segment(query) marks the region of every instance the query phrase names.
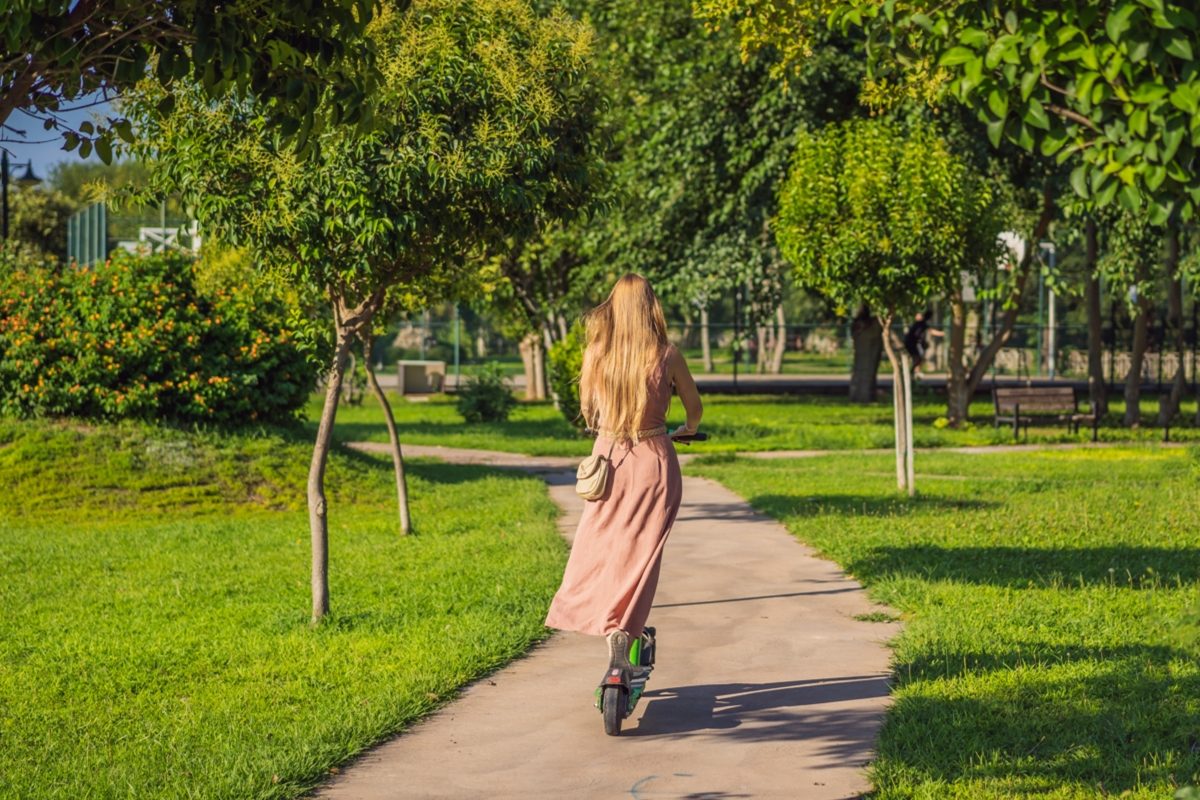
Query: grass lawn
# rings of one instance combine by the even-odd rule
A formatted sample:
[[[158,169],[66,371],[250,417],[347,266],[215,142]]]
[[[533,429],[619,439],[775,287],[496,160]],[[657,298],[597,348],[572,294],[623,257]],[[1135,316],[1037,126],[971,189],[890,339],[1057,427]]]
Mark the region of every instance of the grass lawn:
[[[75,798],[278,798],[298,796],[347,758],[452,697],[456,688],[522,653],[544,634],[543,615],[561,574],[566,548],[555,529],[555,511],[539,479],[458,466],[414,462],[410,474],[416,535],[403,539],[396,531],[390,463],[352,454],[335,454],[329,467],[332,617],[315,631],[308,626],[308,528],[302,493],[311,445],[279,435],[221,438],[130,426],[94,428],[0,421],[0,483],[7,491],[0,523],[0,719],[0,797]]]
[[[865,449],[893,447],[891,403],[853,404],[844,399],[826,396],[750,395],[706,395],[703,428],[714,438],[708,443],[691,445],[691,453],[800,449]],[[455,410],[454,398],[438,395],[417,402],[392,395],[391,399],[402,443],[477,448],[542,455],[586,455],[592,443],[577,433],[550,403],[520,403],[507,423],[468,425]],[[918,447],[969,446],[1011,443],[1011,429],[991,427],[992,406],[989,400],[972,405],[974,426],[965,430],[940,429],[935,422],[946,414],[944,400],[925,392],[914,405],[914,435]],[[388,441],[381,411],[373,398],[367,395],[360,406],[340,406],[334,434],[342,441]],[[1149,427],[1134,431],[1116,425],[1124,406],[1114,402],[1110,425],[1100,429],[1101,441],[1155,441],[1162,438],[1162,429]],[[1071,435],[1064,425],[1029,429],[1029,442],[1048,443],[1090,441],[1090,430]],[[1184,404],[1182,426],[1172,428],[1172,439],[1200,442],[1200,429],[1191,424],[1195,414],[1195,400]],[[307,410],[310,431],[315,431],[322,398],[313,396]],[[667,421],[673,426],[684,422],[679,401],[673,401]],[[1144,418],[1152,422],[1157,412],[1157,401],[1143,402]]]
[[[919,497],[911,500],[896,494],[892,459],[885,455],[843,455],[770,462],[716,455],[693,464],[688,471],[719,480],[864,582],[873,598],[901,611],[906,625],[894,643],[894,704],[886,720],[872,772],[876,798],[1170,798],[1177,784],[1200,783],[1200,660],[1177,621],[1200,602],[1200,451],[1148,447],[982,454],[924,453],[917,457]]]

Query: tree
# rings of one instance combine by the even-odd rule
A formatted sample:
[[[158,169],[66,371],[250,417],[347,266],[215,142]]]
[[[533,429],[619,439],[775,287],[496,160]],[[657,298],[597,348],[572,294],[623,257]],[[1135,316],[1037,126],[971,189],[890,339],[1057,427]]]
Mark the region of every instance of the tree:
[[[891,325],[900,317],[924,307],[931,297],[951,295],[961,290],[962,272],[974,272],[980,264],[995,258],[999,223],[990,189],[927,123],[917,122],[907,131],[897,121],[879,118],[853,121],[800,134],[787,178],[780,191],[780,213],[775,232],[784,257],[795,266],[795,279],[846,310],[864,302],[879,312],[884,332],[883,344],[893,371],[898,487],[914,493],[909,355],[896,339]]]
[[[776,347],[759,347],[761,368],[773,368],[782,358],[781,309],[787,271],[777,251],[769,225],[777,206],[775,188],[784,175],[795,131],[803,124],[819,124],[854,112],[860,66],[840,42],[825,43],[813,63],[786,84],[771,76],[772,55],[764,53],[741,65],[735,36],[728,32],[709,32],[692,16],[688,0],[653,5],[623,0],[609,4],[574,3],[598,28],[604,62],[615,83],[612,118],[621,157],[614,171],[620,203],[606,218],[608,233],[597,249],[597,259],[615,271],[635,271],[650,277],[667,301],[682,309],[686,319],[699,313],[702,348],[707,352],[709,307],[738,291],[761,338],[773,337]]]
[[[1146,214],[1108,208],[1102,215],[1105,237],[1103,254],[1096,265],[1112,291],[1124,295],[1133,321],[1130,366],[1126,378],[1124,424],[1136,428],[1141,422],[1140,396],[1144,358],[1149,342],[1150,319],[1154,311],[1164,240],[1164,230],[1149,221]],[[1178,264],[1177,248],[1173,259],[1167,260],[1166,271],[1168,280],[1174,279]]]
[[[585,304],[585,296],[595,289],[599,261],[593,258],[596,235],[592,232],[593,218],[582,217],[567,224],[552,224],[525,238],[511,237],[498,247],[492,261],[502,279],[492,298],[509,311],[509,320],[521,341],[522,352],[525,357],[527,398],[544,400],[551,385],[547,355],[553,346],[567,337],[571,325]]]
[[[594,126],[597,92],[590,65],[590,30],[559,11],[540,19],[523,0],[420,0],[408,12],[386,5],[368,30],[384,73],[375,99],[378,115],[370,132],[334,126],[317,133],[316,146],[302,154],[280,144],[258,104],[240,96],[214,105],[197,86],[166,118],[157,117],[155,92],[148,90],[136,106],[146,150],[158,155],[158,188],[179,190],[207,230],[220,239],[249,247],[260,264],[310,293],[322,295],[332,312],[334,333],[326,380],[327,389],[309,472],[308,495],[313,561],[313,620],[328,614],[326,498],[323,479],[342,378],[350,350],[365,337],[390,295],[421,294],[430,281],[451,284],[460,270],[478,269],[474,254],[503,235],[528,232],[540,220],[570,217],[584,202],[594,156],[588,134]],[[332,89],[321,103],[341,102]]]
[[[254,94],[269,122],[285,135],[299,134],[301,140],[328,121],[358,123],[370,117],[364,103],[375,76],[368,68],[372,49],[360,37],[377,4],[375,0],[294,0],[244,4],[214,3],[201,0],[13,0],[0,20],[4,50],[0,55],[0,141],[12,134],[24,140],[29,136],[11,117],[18,109],[47,130],[61,131],[68,151],[77,147],[84,158],[94,149],[106,163],[111,157],[114,133],[128,141],[132,136],[128,120],[111,116],[103,126],[86,121],[74,127],[61,114],[76,102],[101,102],[132,88],[149,75],[165,90],[185,83],[199,87],[207,98]],[[339,102],[321,104],[324,114],[314,114],[323,95],[331,92]],[[169,109],[170,93],[160,100]]]
[[[888,103],[897,97],[956,98],[984,120],[993,145],[1005,139],[1072,165],[1071,185],[1080,196],[1093,198],[1100,208],[1116,200],[1128,210],[1146,207],[1151,220],[1162,224],[1175,215],[1189,220],[1200,200],[1200,142],[1193,140],[1200,114],[1200,72],[1195,62],[1200,36],[1193,4],[1177,0],[1070,0],[1050,5],[1036,0],[1015,0],[999,8],[990,0],[906,4],[858,0],[696,0],[697,12],[716,23],[734,15],[747,51],[770,44],[780,49],[788,65],[807,59],[817,28],[831,22],[867,31],[875,100]]]
[[[1057,214],[1056,200],[1062,181],[1052,162],[1006,145],[996,148],[980,147],[973,121],[940,115],[943,120],[942,130],[953,150],[968,159],[974,173],[986,177],[995,201],[994,213],[1003,221],[1003,228],[1016,234],[1027,244],[1021,253],[1007,253],[1003,259],[984,259],[968,272],[967,279],[975,290],[975,304],[969,302],[963,285],[946,297],[950,311],[948,345],[947,420],[953,428],[968,421],[970,403],[1001,349],[1010,339],[1022,310],[1030,279],[1039,265],[1038,246],[1046,237]],[[969,314],[980,312],[985,302],[991,305],[993,323],[990,338],[986,338],[980,328],[974,358],[967,347],[966,337]]]
[[[32,186],[19,188],[10,198],[10,211],[12,218],[10,234],[16,240],[25,242],[46,253],[66,259],[67,221],[75,209],[69,199],[57,191]]]

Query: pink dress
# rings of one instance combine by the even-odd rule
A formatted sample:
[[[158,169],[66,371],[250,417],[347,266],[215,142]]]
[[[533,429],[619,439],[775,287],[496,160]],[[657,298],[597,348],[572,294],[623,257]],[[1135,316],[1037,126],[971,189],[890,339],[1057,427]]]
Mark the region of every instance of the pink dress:
[[[603,498],[587,502],[578,526],[561,585],[552,602],[545,624],[550,627],[600,636],[621,628],[633,636],[641,635],[655,595],[664,545],[679,508],[682,495],[682,479],[673,441],[663,434],[623,446],[604,436],[597,437],[592,453],[608,454],[612,448],[612,467],[609,490]],[[663,426],[672,393],[665,355],[649,377],[648,405],[640,429],[647,430]]]

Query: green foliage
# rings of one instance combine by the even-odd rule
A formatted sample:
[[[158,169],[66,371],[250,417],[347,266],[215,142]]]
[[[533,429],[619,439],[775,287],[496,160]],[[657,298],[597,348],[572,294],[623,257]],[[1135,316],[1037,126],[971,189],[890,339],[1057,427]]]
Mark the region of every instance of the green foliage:
[[[67,231],[67,220],[75,209],[69,198],[58,192],[37,187],[22,187],[10,193],[10,238],[26,243],[48,254],[61,258],[66,257]]]
[[[575,426],[582,427],[584,423],[580,410],[579,389],[579,380],[582,370],[583,356],[586,345],[586,331],[583,323],[576,323],[571,328],[566,337],[552,346],[547,352],[547,363],[549,371],[549,383],[557,404],[558,409],[566,420]]]
[[[946,90],[975,111],[986,124],[993,145],[1003,139],[1074,164],[1070,182],[1076,193],[1103,207],[1116,200],[1129,211],[1147,208],[1154,221],[1162,223],[1174,212],[1190,217],[1200,199],[1199,152],[1194,143],[1200,106],[1200,72],[1196,68],[1197,19],[1191,3],[1078,0],[1048,10],[1044,3],[1028,0],[1010,5],[1002,16],[985,0],[972,0],[941,8],[927,16],[910,11],[889,20],[881,14],[870,28],[879,42],[910,49],[947,72]]]
[[[698,11],[715,21],[735,14],[747,49],[778,46],[792,63],[804,60],[816,31],[826,22],[867,31],[876,100],[889,103],[900,97],[936,98],[946,93],[958,99],[985,121],[993,145],[1005,140],[1072,166],[1071,184],[1076,193],[1102,207],[1118,201],[1127,210],[1145,209],[1158,224],[1175,214],[1191,219],[1200,201],[1200,71],[1196,66],[1200,39],[1195,4],[1181,0],[1077,0],[1049,5],[1039,0],[1018,0],[999,7],[990,0],[906,4],[859,0],[697,0]]]
[[[688,471],[721,481],[862,582],[875,600],[903,613],[904,628],[895,632],[891,687],[893,696],[871,765],[872,797],[971,800],[1125,798],[1147,800],[1171,797],[1178,785],[1200,782],[1200,754],[1194,744],[1200,718],[1200,661],[1177,641],[1174,621],[1196,605],[1200,584],[1200,554],[1195,533],[1200,520],[1192,455],[1178,449],[1132,447],[979,454],[931,453],[922,456],[921,495],[913,500],[895,497],[888,455],[855,454],[784,461],[741,460],[690,466]]]
[[[0,412],[11,415],[159,419],[183,423],[247,424],[256,421],[279,421],[295,415],[313,386],[315,373],[282,324],[284,309],[279,301],[246,284],[202,294],[196,287],[196,267],[187,259],[172,254],[138,258],[119,250],[109,262],[87,270],[0,249]]]
[[[612,3],[579,3],[598,28],[605,62],[619,80],[614,104],[621,158],[615,171],[622,202],[606,223],[611,232],[600,247],[605,265],[614,272],[635,271],[649,276],[669,303],[706,306],[720,302],[735,287],[751,287],[750,305],[761,315],[772,313],[782,297],[784,270],[767,224],[777,211],[776,186],[785,175],[791,143],[799,127],[842,118],[857,111],[857,80],[862,68],[841,42],[822,41],[812,61],[786,84],[770,74],[776,57],[764,52],[741,64],[736,37],[727,31],[709,32],[691,15],[688,0],[649,5],[630,0]]]
[[[1124,296],[1132,310],[1137,304],[1130,292],[1141,298],[1143,306],[1154,301],[1158,281],[1162,276],[1162,258],[1165,247],[1165,233],[1162,227],[1151,223],[1144,212],[1132,212],[1115,207],[1101,210],[1098,215],[1103,236],[1103,249],[1097,265],[1097,271],[1106,281],[1106,285],[1115,296]]]
[[[136,424],[89,426],[62,423],[0,421],[0,483],[7,493],[0,525],[0,600],[11,609],[0,621],[0,710],[4,733],[0,796],[66,800],[81,798],[297,798],[328,777],[330,770],[455,696],[459,687],[493,671],[544,636],[543,615],[561,576],[566,549],[554,526],[555,510],[540,479],[490,469],[410,461],[407,471],[421,536],[397,537],[391,462],[341,450],[330,454],[328,474],[332,499],[339,503],[336,546],[331,551],[340,600],[326,623],[314,631],[303,608],[306,589],[303,497],[310,446],[276,433],[200,435]]]
[[[822,294],[844,311],[863,301],[886,316],[921,308],[929,299],[956,290],[964,270],[974,272],[995,257],[1000,219],[990,187],[963,159],[954,154],[932,126],[918,122],[907,131],[896,122],[879,118],[837,124],[816,132],[802,132],[798,138],[790,172],[780,192],[780,213],[775,233],[784,257],[795,265],[797,282]]]
[[[122,190],[133,190],[149,181],[149,164],[138,160],[127,159],[106,164],[89,161],[63,161],[51,166],[47,182],[54,190],[66,196],[77,209],[103,197]]]
[[[157,154],[154,191],[178,191],[208,231],[231,244],[247,247],[261,265],[287,275],[292,285],[331,294],[351,308],[391,290],[396,303],[409,294],[422,304],[430,300],[430,288],[453,287],[479,266],[470,258],[485,240],[528,232],[539,222],[571,215],[584,202],[590,179],[597,88],[591,75],[589,30],[560,12],[539,19],[523,0],[420,0],[408,14],[390,4],[383,7],[368,30],[384,73],[374,98],[377,116],[369,136],[341,126],[315,134],[317,147],[301,157],[276,141],[262,106],[242,97],[213,106],[197,88],[179,94],[173,114],[159,116],[160,94],[148,86],[131,99],[130,111],[142,136],[136,148],[148,157]],[[322,97],[323,108],[337,106],[342,100],[333,89]]]
[[[491,363],[482,366],[478,370],[457,393],[456,408],[465,421],[470,424],[504,422],[518,402],[509,386],[504,372],[499,364]]]
[[[105,3],[69,3],[62,0],[9,0],[0,21],[4,56],[0,61],[0,85],[7,87],[0,99],[0,125],[18,108],[50,130],[62,131],[66,148],[86,157],[94,151],[106,163],[112,159],[114,143],[134,138],[129,121],[117,115],[100,124],[89,120],[72,127],[59,113],[74,101],[99,92],[109,95],[123,92],[148,77],[169,92],[186,80],[198,85],[208,100],[234,93],[262,97],[272,128],[288,138],[298,134],[300,143],[328,123],[363,123],[369,119],[369,107],[364,107],[374,74],[371,46],[361,36],[376,7],[374,0],[291,0],[242,4],[212,3],[205,0],[111,0]],[[336,94],[342,102],[317,113],[318,102],[324,92]],[[165,110],[173,102],[169,93],[161,99]]]

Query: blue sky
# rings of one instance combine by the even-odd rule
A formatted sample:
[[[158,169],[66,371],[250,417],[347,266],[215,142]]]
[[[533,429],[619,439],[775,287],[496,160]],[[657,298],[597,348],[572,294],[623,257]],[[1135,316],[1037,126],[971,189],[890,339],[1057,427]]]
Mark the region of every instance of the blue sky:
[[[31,160],[36,174],[39,178],[46,179],[52,165],[62,161],[80,161],[78,152],[67,152],[62,149],[61,131],[43,131],[41,122],[18,110],[7,121],[8,126],[26,132],[25,142],[10,130],[4,132],[5,141],[1,145],[9,151],[10,164],[23,163]],[[68,105],[72,109],[61,115],[75,125],[98,115],[102,118],[107,113],[112,113],[108,103],[89,107],[96,98],[84,98]],[[99,161],[93,153],[88,160]],[[15,167],[12,172],[19,175],[20,173]]]

